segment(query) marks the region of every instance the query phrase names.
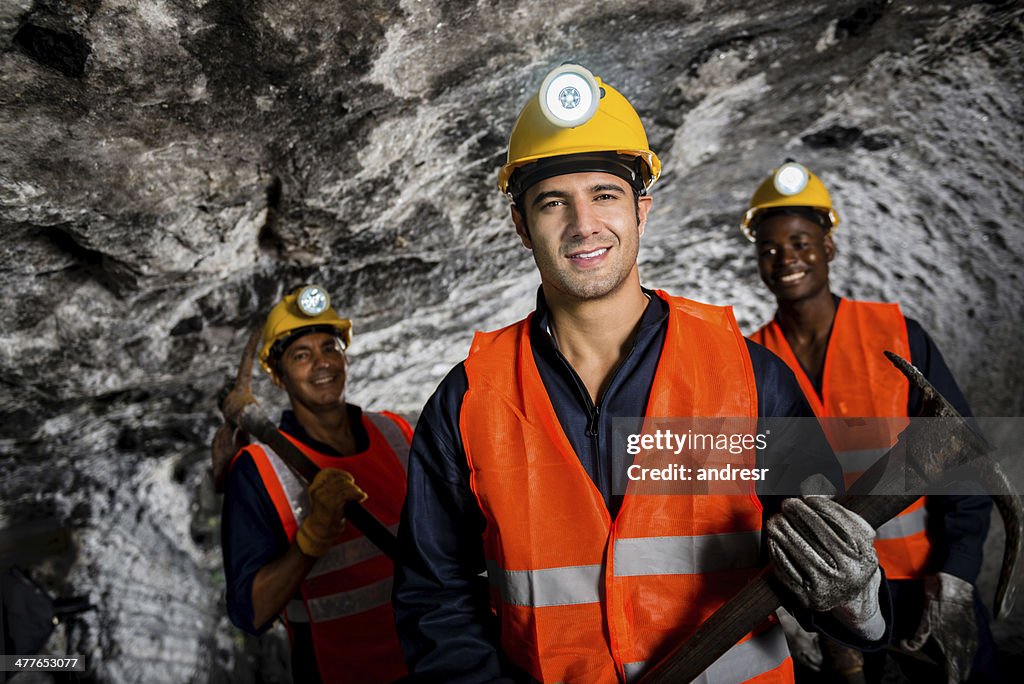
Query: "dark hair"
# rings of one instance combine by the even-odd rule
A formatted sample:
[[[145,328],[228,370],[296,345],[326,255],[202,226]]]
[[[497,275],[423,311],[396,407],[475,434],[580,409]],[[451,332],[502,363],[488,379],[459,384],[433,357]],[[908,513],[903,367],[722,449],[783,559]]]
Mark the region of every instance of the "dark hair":
[[[756,214],[750,225],[750,232],[756,236],[757,230],[761,223],[774,216],[798,216],[818,225],[827,233],[831,230],[831,222],[827,213],[815,208],[807,206],[784,206],[768,208]]]

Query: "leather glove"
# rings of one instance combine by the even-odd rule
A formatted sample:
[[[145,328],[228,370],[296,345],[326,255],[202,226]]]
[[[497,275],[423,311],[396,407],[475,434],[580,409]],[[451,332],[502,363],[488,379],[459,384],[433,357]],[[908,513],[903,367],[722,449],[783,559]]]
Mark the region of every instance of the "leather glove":
[[[363,502],[368,496],[355,483],[353,476],[346,471],[333,468],[325,468],[316,475],[309,488],[310,512],[303,521],[297,532],[296,540],[301,551],[307,556],[320,557],[326,553],[345,529],[344,506],[349,501]]]
[[[914,652],[920,650],[930,638],[934,639],[944,658],[944,666],[948,684],[958,684],[969,677],[978,645],[978,633],[973,604],[973,584],[946,572],[924,578],[924,604],[921,619],[916,631],[911,637],[900,641],[899,646],[903,651]]]
[[[778,617],[785,634],[793,658],[809,670],[820,673],[822,667],[823,657],[819,634],[815,632],[809,632],[803,629],[797,620],[784,608],[780,608],[777,612]]]
[[[881,576],[873,543],[875,532],[868,523],[827,496],[816,495],[784,500],[781,511],[767,522],[768,545],[776,576],[804,607],[819,612],[829,611],[860,637],[871,640],[881,637],[886,627],[877,601]]]

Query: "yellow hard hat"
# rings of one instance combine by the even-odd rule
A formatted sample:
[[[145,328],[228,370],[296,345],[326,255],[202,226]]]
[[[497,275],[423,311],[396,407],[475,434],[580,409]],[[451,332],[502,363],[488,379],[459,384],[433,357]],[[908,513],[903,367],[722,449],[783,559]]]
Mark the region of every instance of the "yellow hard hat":
[[[753,196],[741,223],[741,230],[752,243],[756,238],[751,229],[751,225],[758,214],[764,210],[776,207],[808,207],[822,213],[829,220],[828,233],[833,232],[840,222],[838,214],[834,210],[829,192],[819,178],[804,166],[793,161],[788,161],[769,174],[758,187]]]
[[[535,183],[552,176],[581,171],[606,171],[625,178],[641,193],[645,193],[661,173],[661,162],[650,148],[642,122],[633,107],[620,93],[580,65],[564,64],[547,75],[537,96],[530,98],[520,113],[509,138],[507,162],[499,171],[498,188],[512,199]],[[574,155],[550,164],[534,163]]]
[[[318,329],[338,333],[346,348],[351,340],[351,320],[341,318],[330,304],[329,294],[322,287],[315,285],[303,285],[284,297],[270,312],[263,329],[259,359],[261,367],[268,373],[274,373],[270,364],[270,358],[276,345],[280,344],[282,348],[301,334],[317,331],[308,329]]]

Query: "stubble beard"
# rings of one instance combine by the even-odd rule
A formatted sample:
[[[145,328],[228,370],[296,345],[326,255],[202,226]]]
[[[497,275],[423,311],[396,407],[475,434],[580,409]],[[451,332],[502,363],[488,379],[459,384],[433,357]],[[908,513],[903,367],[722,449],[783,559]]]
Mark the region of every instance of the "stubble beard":
[[[618,252],[616,261],[602,269],[603,273],[595,273],[574,271],[561,252],[555,257],[558,262],[548,265],[542,264],[534,251],[535,262],[541,273],[543,282],[551,286],[569,298],[579,301],[588,301],[602,298],[619,290],[624,286],[636,262],[639,246],[638,240],[630,245],[617,240],[611,247],[611,251]],[[571,244],[565,251],[572,252],[580,248],[581,244]],[[551,273],[552,277],[545,277],[545,273]]]

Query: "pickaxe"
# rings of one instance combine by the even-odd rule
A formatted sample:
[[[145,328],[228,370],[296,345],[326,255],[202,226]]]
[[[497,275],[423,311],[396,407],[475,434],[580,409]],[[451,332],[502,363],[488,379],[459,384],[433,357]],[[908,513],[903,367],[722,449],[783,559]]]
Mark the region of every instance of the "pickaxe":
[[[226,422],[215,434],[212,445],[214,481],[216,490],[222,491],[231,459],[240,445],[236,430],[240,429],[254,436],[273,450],[297,476],[309,484],[321,469],[278,430],[262,410],[252,392],[252,368],[260,338],[260,331],[256,330],[250,336],[239,367],[234,386],[220,404]],[[385,554],[398,563],[398,547],[396,537],[358,502],[348,502],[344,508],[346,518]]]
[[[919,498],[920,493],[911,493],[940,480],[947,471],[974,461],[979,482],[991,495],[1002,517],[1006,531],[1006,540],[995,600],[995,617],[1000,620],[1012,610],[1015,588],[1012,584],[1021,547],[1024,508],[1019,497],[1010,493],[1012,488],[998,463],[984,455],[992,449],[987,443],[912,364],[887,350],[884,355],[923,393],[923,406],[920,417],[945,418],[927,425],[915,421],[901,434],[896,445],[857,480],[839,502],[863,518],[876,529]],[[782,605],[783,590],[769,565],[731,599],[717,610],[686,642],[677,647],[641,679],[641,684],[674,684],[693,681],[723,654]]]

